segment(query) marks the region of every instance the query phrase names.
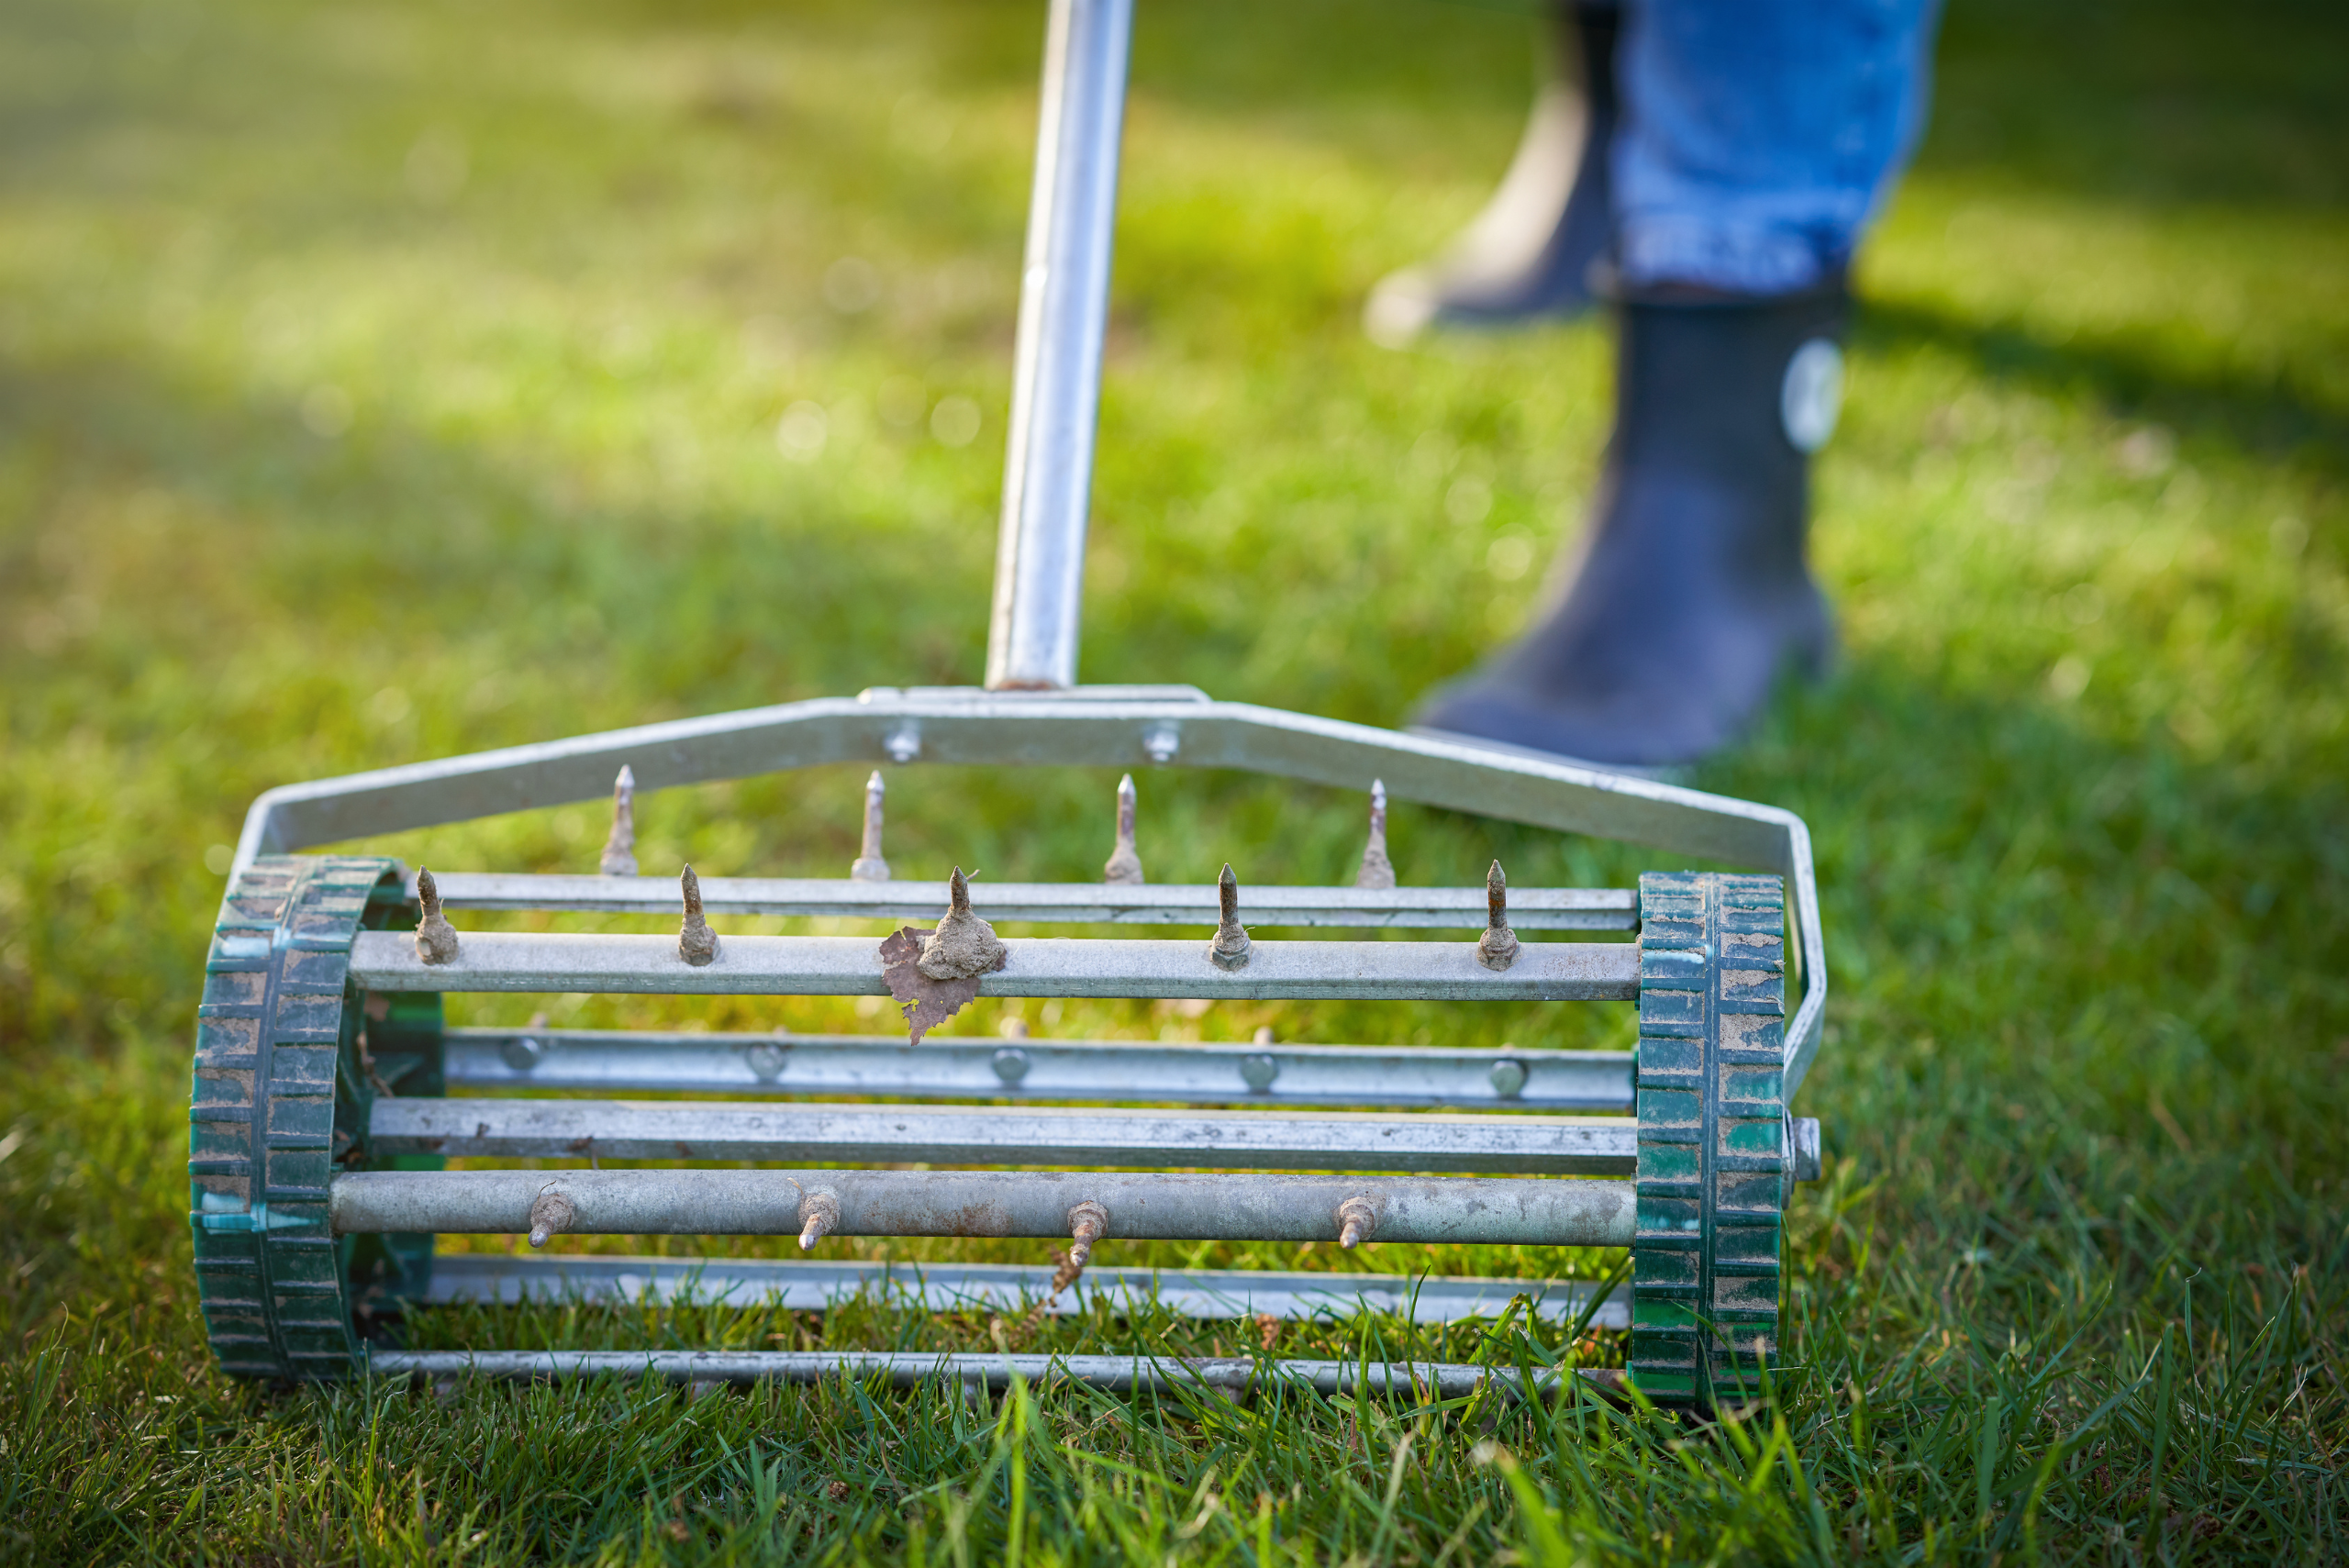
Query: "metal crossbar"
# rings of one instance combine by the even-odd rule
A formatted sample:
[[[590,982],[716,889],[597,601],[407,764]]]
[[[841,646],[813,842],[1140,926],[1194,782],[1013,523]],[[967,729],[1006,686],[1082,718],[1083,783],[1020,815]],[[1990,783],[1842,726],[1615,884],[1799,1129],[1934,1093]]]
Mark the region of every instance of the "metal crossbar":
[[[1213,924],[1219,913],[1215,884],[978,884],[970,885],[973,906],[989,921],[1162,926]],[[1486,917],[1486,893],[1483,887],[1431,888],[1297,887],[1275,885],[1249,890],[1251,918],[1265,927],[1481,928]],[[700,881],[701,895],[707,913],[895,920],[933,918],[949,899],[945,882],[710,877]],[[671,917],[676,902],[675,883],[666,878],[457,873],[438,876],[439,895],[449,908],[487,911],[585,911]],[[1629,889],[1529,889],[1512,893],[1510,920],[1520,930],[1632,931],[1637,926],[1633,895]]]
[[[1633,1056],[1630,1051],[1313,1045],[1261,1040],[1243,1044],[930,1038],[917,1045],[901,1037],[480,1028],[445,1031],[444,1079],[449,1089],[852,1095],[924,1099],[998,1098],[1408,1107],[1632,1114]]]
[[[1630,1292],[1587,1282],[1260,1270],[1165,1270],[1094,1265],[1070,1285],[1055,1288],[1052,1267],[1001,1263],[792,1261],[563,1254],[531,1256],[440,1252],[422,1300],[431,1305],[697,1305],[816,1312],[863,1301],[937,1312],[974,1309],[1015,1314],[1082,1315],[1102,1307],[1119,1317],[1158,1311],[1199,1319],[1345,1319],[1364,1311],[1426,1325],[1500,1317],[1516,1302],[1536,1318],[1619,1331],[1630,1327]]]
[[[1639,950],[1626,943],[1527,942],[1518,962],[1498,973],[1478,963],[1475,942],[1255,941],[1245,969],[1223,969],[1208,959],[1206,941],[1010,939],[1008,963],[983,979],[981,995],[1013,997],[1241,1000],[1310,999],[1486,1001],[1637,1000]],[[729,936],[707,964],[682,958],[674,937],[595,934],[468,933],[455,959],[429,963],[397,932],[368,932],[353,941],[350,971],[355,982],[373,992],[619,993],[698,995],[888,995],[885,963],[873,938]]]

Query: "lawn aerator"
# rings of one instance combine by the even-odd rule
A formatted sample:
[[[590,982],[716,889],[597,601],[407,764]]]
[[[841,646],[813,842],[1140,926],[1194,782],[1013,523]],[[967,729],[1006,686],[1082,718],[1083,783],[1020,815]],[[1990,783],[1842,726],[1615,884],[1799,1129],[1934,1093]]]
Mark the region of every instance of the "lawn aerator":
[[[1188,687],[1078,686],[1077,627],[1131,0],[1052,0],[1019,315],[1010,440],[985,688],[898,688],[651,726],[269,790],[248,814],[206,966],[191,1101],[192,1221],[206,1323],[223,1366],[257,1378],[642,1371],[698,1379],[876,1373],[899,1381],[1066,1375],[1111,1385],[1188,1379],[1227,1388],[1283,1373],[1326,1389],[1411,1385],[1455,1394],[1501,1372],[1453,1365],[865,1352],[428,1352],[383,1348],[362,1327],[386,1311],[426,1303],[676,1295],[818,1307],[877,1287],[939,1307],[1141,1293],[1198,1316],[1308,1315],[1367,1304],[1438,1318],[1496,1313],[1520,1292],[1541,1311],[1631,1328],[1630,1379],[1656,1404],[1698,1407],[1755,1393],[1776,1344],[1784,1203],[1818,1167],[1817,1126],[1786,1113],[1819,1045],[1826,981],[1808,832],[1791,813],[1541,758],[1224,702]],[[637,875],[633,793],[818,764],[1233,768],[1370,793],[1370,840],[1353,886],[1156,885],[1143,879],[1128,778],[1102,883],[1023,884],[896,880],[884,855],[882,774],[868,785],[862,855],[838,881]],[[924,1038],[974,997],[1638,1001],[1636,1052]],[[1631,1248],[1630,1297],[1523,1282],[1086,1267],[1103,1244],[1141,1239],[1526,1243]],[[1384,843],[1386,796],[1768,871],[1770,876],[1650,873],[1632,889],[1509,888],[1497,862],[1483,887],[1397,887]],[[911,1039],[443,1028],[441,996],[461,992],[894,996]],[[1059,1239],[1058,1266],[434,1255],[435,1233],[653,1235],[941,1236]],[[592,799],[610,790],[615,823],[596,875],[409,871],[387,858],[295,851],[405,829]],[[677,936],[460,930],[448,911],[681,911]],[[713,915],[941,920],[873,938],[720,934]],[[990,921],[1197,928],[1177,940],[999,940]],[[1245,923],[1288,928],[1459,929],[1447,940],[1252,940]],[[652,1100],[514,1097],[515,1088],[708,1095]],[[473,1157],[570,1161],[586,1169],[442,1169]],[[1633,934],[1633,940],[1520,940],[1532,932]],[[1788,920],[1802,988],[1787,1018]]]

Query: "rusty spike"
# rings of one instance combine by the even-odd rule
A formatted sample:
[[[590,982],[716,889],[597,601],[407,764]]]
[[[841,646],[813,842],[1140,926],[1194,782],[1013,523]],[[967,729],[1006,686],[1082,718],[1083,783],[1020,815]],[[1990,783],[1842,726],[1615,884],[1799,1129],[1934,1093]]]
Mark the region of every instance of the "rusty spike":
[[[1368,839],[1355,879],[1357,888],[1386,890],[1397,887],[1396,874],[1386,850],[1386,797],[1382,780],[1374,780],[1370,795]]]
[[[1248,964],[1252,946],[1249,934],[1239,920],[1237,880],[1230,864],[1225,863],[1219,881],[1219,927],[1208,949],[1208,956],[1217,966],[1229,970],[1236,970]]]
[[[445,917],[436,882],[428,869],[419,867],[417,884],[422,917],[415,934],[415,944],[419,959],[425,963],[437,965],[453,962],[460,953],[458,934]]]
[[[635,834],[633,817],[633,797],[635,783],[630,766],[623,765],[616,778],[613,797],[613,824],[600,857],[599,869],[602,875],[632,877],[638,874],[639,865],[634,854]]]
[[[697,876],[689,863],[684,867],[680,877],[684,915],[678,943],[679,954],[686,963],[698,967],[711,963],[718,953],[718,938],[706,921]]]
[[[870,775],[865,788],[864,809],[860,854],[852,863],[850,878],[860,881],[881,882],[891,880],[891,870],[883,854],[882,842],[885,786],[882,774],[876,770]]]
[[[1520,951],[1519,940],[1506,920],[1506,879],[1497,860],[1492,862],[1487,878],[1488,924],[1477,945],[1476,957],[1481,965],[1497,972],[1508,970],[1514,962]]]
[[[1116,829],[1113,851],[1104,866],[1104,883],[1111,884],[1142,884],[1145,879],[1135,844],[1136,793],[1130,773],[1122,776],[1118,789]]]

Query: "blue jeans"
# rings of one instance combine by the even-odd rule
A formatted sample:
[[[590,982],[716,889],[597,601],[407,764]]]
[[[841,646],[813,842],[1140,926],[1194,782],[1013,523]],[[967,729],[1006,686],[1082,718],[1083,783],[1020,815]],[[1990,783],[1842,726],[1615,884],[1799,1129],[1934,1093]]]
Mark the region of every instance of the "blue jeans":
[[[1939,0],[1630,0],[1617,67],[1623,117],[1613,148],[1613,188],[1619,261],[1624,284],[1633,290],[1674,283],[1765,297],[1803,291],[1839,277],[1912,151],[1925,120]]]

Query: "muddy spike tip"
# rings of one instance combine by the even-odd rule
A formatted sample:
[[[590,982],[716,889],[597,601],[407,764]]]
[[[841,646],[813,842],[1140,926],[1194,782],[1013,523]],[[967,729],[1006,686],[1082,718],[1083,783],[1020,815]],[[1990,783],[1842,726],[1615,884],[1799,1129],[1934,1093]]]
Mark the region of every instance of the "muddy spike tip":
[[[417,887],[422,917],[415,932],[415,947],[421,962],[433,966],[455,962],[459,953],[459,936],[445,917],[437,884],[429,869],[420,867],[417,873]]]
[[[1385,890],[1397,886],[1396,875],[1386,849],[1386,797],[1382,780],[1374,780],[1370,795],[1368,837],[1355,880],[1357,888]]]
[[[1497,972],[1505,971],[1516,961],[1520,949],[1519,941],[1507,921],[1507,884],[1500,863],[1496,860],[1491,863],[1486,883],[1488,904],[1488,924],[1477,945],[1476,957],[1481,965]]]
[[[719,939],[706,921],[698,877],[688,863],[683,868],[680,879],[684,915],[678,943],[679,955],[686,963],[698,967],[711,963],[718,953]]]
[[[1208,950],[1208,956],[1218,966],[1229,970],[1235,970],[1245,966],[1249,960],[1252,944],[1248,932],[1239,920],[1239,898],[1236,876],[1228,862],[1222,869],[1219,881],[1219,926]]]
[[[1130,773],[1122,777],[1118,788],[1115,840],[1112,853],[1104,866],[1104,883],[1110,884],[1142,884],[1146,879],[1135,845],[1136,806],[1137,800],[1134,784]]]
[[[599,862],[599,873],[608,876],[636,876],[640,868],[634,853],[635,835],[633,817],[633,798],[635,784],[631,767],[623,764],[616,778],[613,795],[613,823]]]
[[[850,875],[853,881],[884,882],[891,879],[891,870],[883,854],[884,804],[885,794],[885,784],[880,771],[874,770],[866,784],[860,853],[851,865]]]
[[[938,981],[973,978],[1002,968],[1008,952],[987,921],[977,916],[972,907],[967,879],[958,865],[952,871],[949,884],[950,908],[946,916],[925,940],[916,966],[925,977]]]

